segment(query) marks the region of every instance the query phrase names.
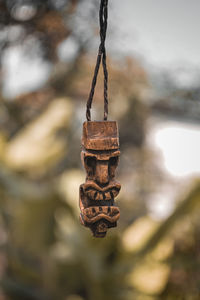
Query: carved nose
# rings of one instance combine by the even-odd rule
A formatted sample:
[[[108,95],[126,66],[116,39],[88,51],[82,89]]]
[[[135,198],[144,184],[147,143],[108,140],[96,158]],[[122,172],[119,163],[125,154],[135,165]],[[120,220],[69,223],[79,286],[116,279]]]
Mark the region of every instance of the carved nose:
[[[109,183],[108,165],[108,162],[106,161],[98,161],[96,165],[96,180],[99,184],[104,185]]]

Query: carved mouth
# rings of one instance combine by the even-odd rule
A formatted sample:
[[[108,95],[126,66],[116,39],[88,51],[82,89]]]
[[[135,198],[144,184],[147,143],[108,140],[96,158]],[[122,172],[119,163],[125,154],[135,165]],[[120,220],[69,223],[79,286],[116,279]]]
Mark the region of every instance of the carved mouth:
[[[108,201],[113,199],[118,195],[121,188],[121,185],[117,182],[113,182],[113,184],[110,184],[110,185],[103,188],[99,187],[96,183],[92,182],[88,182],[84,184],[84,191],[85,193],[90,199],[98,201],[103,200]]]
[[[81,210],[81,215],[80,217],[83,224],[87,223],[88,224],[95,223],[100,220],[103,219],[104,219],[112,223],[116,222],[119,218],[120,216],[120,212],[118,207],[112,206],[114,207],[106,206],[100,206],[96,207],[91,207],[84,209]]]

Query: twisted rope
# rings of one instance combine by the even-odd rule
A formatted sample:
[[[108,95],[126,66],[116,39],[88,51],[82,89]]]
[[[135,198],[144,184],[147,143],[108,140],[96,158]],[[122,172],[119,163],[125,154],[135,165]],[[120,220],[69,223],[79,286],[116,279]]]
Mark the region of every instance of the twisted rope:
[[[104,77],[104,120],[106,121],[108,117],[108,75],[106,59],[106,53],[105,44],[107,29],[108,9],[108,0],[101,0],[99,14],[100,34],[100,44],[95,68],[92,83],[91,88],[87,102],[86,111],[86,115],[87,121],[91,121],[91,108],[93,100],[96,84],[100,66],[102,62]]]

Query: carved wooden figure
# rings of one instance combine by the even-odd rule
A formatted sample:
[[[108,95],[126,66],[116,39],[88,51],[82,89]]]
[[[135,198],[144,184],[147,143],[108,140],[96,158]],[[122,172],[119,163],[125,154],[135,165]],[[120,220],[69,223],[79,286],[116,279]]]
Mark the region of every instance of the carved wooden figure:
[[[119,148],[119,140],[117,124],[115,121],[88,121],[83,124],[82,147],[81,158],[87,173],[86,182],[80,186],[80,220],[83,225],[90,228],[95,237],[105,237],[108,228],[117,227],[117,221],[120,216],[119,208],[115,206],[114,199],[118,194],[122,186],[115,179],[115,171],[117,167],[120,153]]]

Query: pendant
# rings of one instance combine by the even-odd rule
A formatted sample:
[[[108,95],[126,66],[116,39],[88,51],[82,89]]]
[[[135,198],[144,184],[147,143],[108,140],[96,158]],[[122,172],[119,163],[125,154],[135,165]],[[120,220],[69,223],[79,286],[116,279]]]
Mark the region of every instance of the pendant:
[[[87,121],[83,123],[82,146],[81,156],[82,163],[86,171],[86,181],[80,187],[80,218],[81,224],[91,229],[93,236],[103,238],[106,234],[108,229],[117,226],[117,222],[120,216],[119,208],[115,204],[114,198],[120,193],[121,185],[115,179],[115,172],[118,165],[120,152],[119,147],[119,139],[117,122],[113,121]]]

